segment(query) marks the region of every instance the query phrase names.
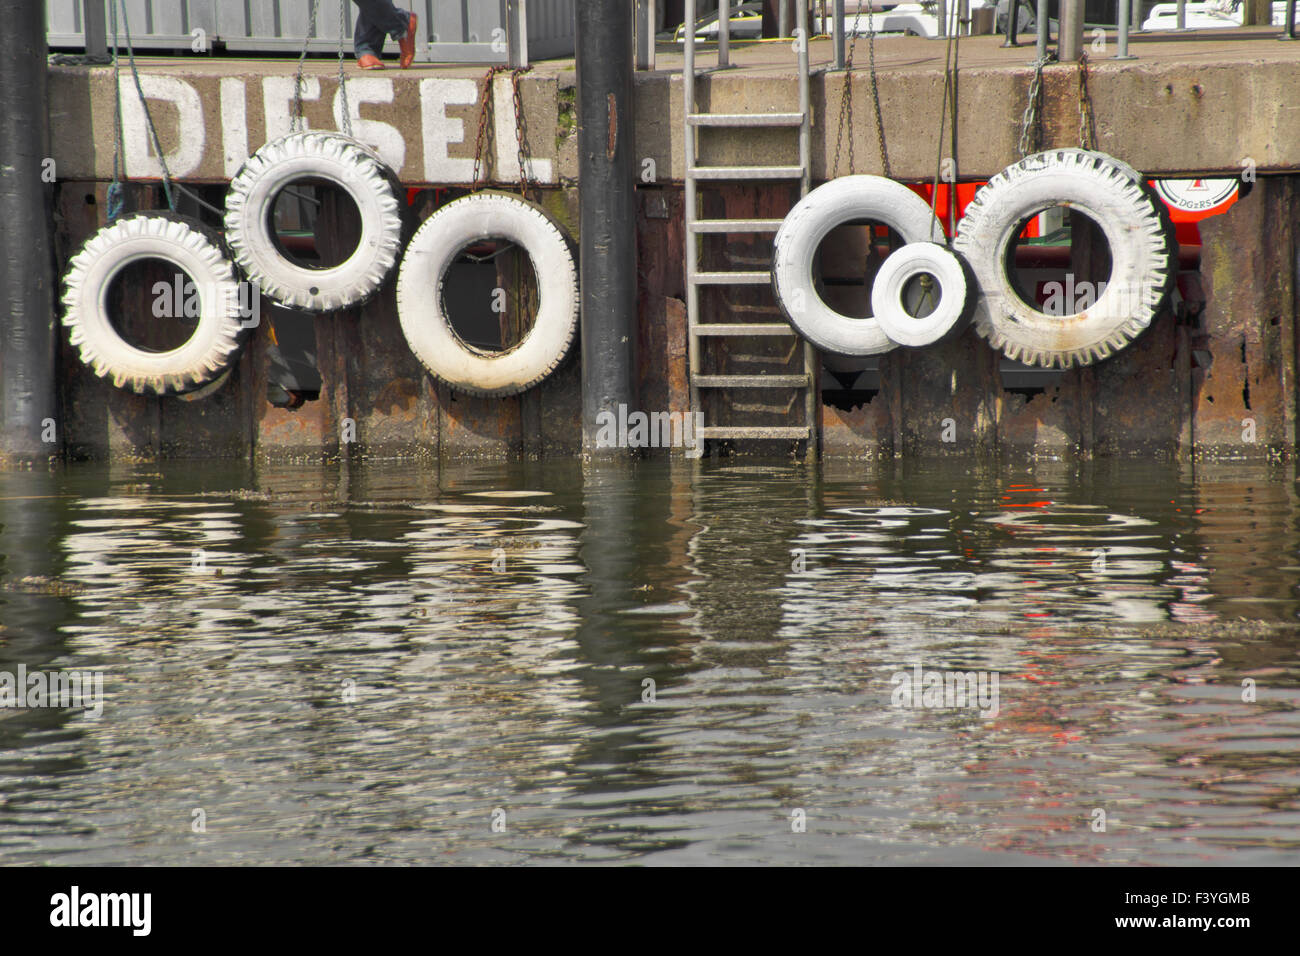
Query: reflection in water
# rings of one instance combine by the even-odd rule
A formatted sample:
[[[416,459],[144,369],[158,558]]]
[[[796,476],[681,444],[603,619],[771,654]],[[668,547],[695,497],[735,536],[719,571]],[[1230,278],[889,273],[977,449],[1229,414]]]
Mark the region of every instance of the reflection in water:
[[[426,473],[403,467],[223,471],[207,465],[0,474],[0,670],[102,669],[106,713],[96,721],[75,710],[0,710],[0,863],[231,863],[620,861],[941,862],[1013,861],[1283,863],[1300,852],[1299,508],[1291,469],[1229,466],[1191,470],[1121,463],[1000,472],[949,465],[740,464],[704,461],[581,468],[573,464],[464,465]],[[915,668],[998,675],[999,714],[891,706],[891,675]],[[793,810],[804,810],[808,832],[791,832]],[[1106,833],[1091,830],[1094,809],[1106,810]],[[206,833],[191,829],[196,809],[206,812]]]

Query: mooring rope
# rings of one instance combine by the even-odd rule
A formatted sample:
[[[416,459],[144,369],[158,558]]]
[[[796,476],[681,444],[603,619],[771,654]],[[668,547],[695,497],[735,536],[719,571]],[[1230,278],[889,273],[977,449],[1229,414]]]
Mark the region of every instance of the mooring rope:
[[[121,87],[120,78],[119,43],[117,15],[118,9],[115,1],[110,7],[113,36],[113,51],[111,60],[114,70],[114,133],[113,178],[107,190],[107,219],[110,224],[116,221],[121,215],[124,205],[124,188],[121,181],[122,151],[123,145]]]
[[[938,222],[937,209],[938,189],[943,166],[944,134],[951,114],[951,132],[950,147],[952,154],[951,158],[955,165],[957,149],[957,117],[956,88],[959,54],[960,21],[950,30],[945,55],[945,67],[943,96],[937,146],[936,169],[932,187],[931,214]],[[950,224],[956,224],[956,185],[955,180],[949,184],[949,206]],[[949,0],[951,4],[958,0]]]
[[[157,156],[162,174],[164,193],[170,210],[175,213],[175,201],[172,190],[169,171],[147,100],[144,94],[134,54],[125,0],[116,0],[120,8],[123,33],[125,37],[127,53],[135,87],[141,103],[153,147]],[[115,50],[117,37],[115,33]],[[120,96],[120,86],[117,94]]]
[[[120,179],[124,141],[122,122],[118,14],[120,6],[122,32],[135,87],[145,118],[150,140],[159,162],[164,192],[169,210],[176,213],[175,192],[183,193],[200,206],[224,219],[224,212],[207,202],[198,194],[172,179],[143,87],[135,58],[125,0],[116,0],[111,6],[114,46],[113,56],[115,91],[114,178],[109,188],[108,213],[110,222],[119,217],[124,203],[122,183]]]

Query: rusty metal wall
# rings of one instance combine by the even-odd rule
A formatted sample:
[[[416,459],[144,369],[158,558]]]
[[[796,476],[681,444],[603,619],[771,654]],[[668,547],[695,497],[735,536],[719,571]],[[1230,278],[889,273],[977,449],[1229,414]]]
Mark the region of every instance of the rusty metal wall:
[[[152,460],[163,458],[248,458],[284,462],[308,462],[341,457],[435,459],[571,456],[581,453],[580,365],[576,350],[543,385],[517,397],[490,399],[457,394],[428,375],[406,345],[397,314],[393,282],[363,307],[314,318],[315,356],[321,380],[319,396],[292,410],[268,402],[274,315],[269,300],[263,300],[260,323],[224,385],[200,399],[142,396],[114,387],[82,365],[62,329],[60,364],[67,455],[73,459]],[[61,270],[83,241],[104,224],[107,185],[93,182],[63,182],[58,185],[56,252]],[[570,188],[547,191],[541,201],[572,231],[576,231],[577,195]],[[130,212],[164,207],[159,186],[129,184],[127,206]],[[422,219],[433,212],[432,192],[419,199],[415,213]],[[151,314],[147,288],[137,289],[139,314]],[[354,421],[356,442],[342,443],[344,418]],[[657,357],[650,367],[663,368],[666,364]],[[207,199],[220,202],[215,190]]]
[[[1203,222],[1200,272],[1183,275],[1204,285],[1206,302],[1202,309],[1168,308],[1136,342],[1105,363],[1064,373],[1057,383],[1030,397],[1007,389],[998,355],[972,332],[937,348],[893,351],[881,357],[878,393],[850,410],[822,406],[823,455],[832,459],[951,456],[1002,460],[1121,458],[1277,458],[1295,453],[1297,431],[1297,299],[1300,294],[1300,177],[1264,178],[1225,215]],[[481,399],[456,394],[424,373],[402,338],[391,287],[362,309],[314,319],[321,397],[292,411],[267,402],[269,337],[260,327],[227,384],[209,398],[193,402],[139,397],[113,388],[83,368],[63,338],[63,386],[70,454],[93,458],[248,457],[276,460],[318,460],[324,457],[569,457],[581,451],[579,357],[575,355],[539,388],[510,399]],[[657,186],[638,189],[640,401],[649,411],[687,409],[681,187]],[[105,184],[61,183],[58,250],[61,265],[102,222]],[[544,203],[574,230],[576,226],[577,189],[546,190]],[[721,200],[728,208],[767,207],[760,186],[735,186]],[[158,206],[157,187],[134,185],[131,208]],[[358,442],[344,448],[339,440],[342,419],[355,420]],[[416,213],[431,214],[432,193],[425,192]],[[941,438],[949,418],[953,441]],[[743,253],[739,245],[718,255]]]

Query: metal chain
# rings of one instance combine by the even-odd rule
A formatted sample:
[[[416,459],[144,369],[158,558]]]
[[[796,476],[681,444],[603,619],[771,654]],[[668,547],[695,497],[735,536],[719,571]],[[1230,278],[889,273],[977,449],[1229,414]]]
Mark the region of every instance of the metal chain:
[[[838,174],[840,157],[846,128],[852,129],[852,88],[851,77],[859,23],[862,11],[860,4],[854,15],[851,38],[845,64],[844,84],[833,164],[831,168],[832,174]],[[874,42],[875,36],[873,6],[869,5],[867,10],[869,71],[882,173],[886,178],[893,178],[886,147],[874,52]],[[853,137],[851,131],[848,140],[848,173],[853,174],[855,165]]]
[[[861,7],[859,6],[854,17],[851,38],[845,64],[843,89],[841,100],[835,150],[831,171],[832,176],[838,175],[840,158],[845,129],[852,126],[852,86],[851,79],[859,19],[861,14]],[[848,168],[850,175],[854,170],[854,148],[852,135],[849,135]]]
[[[1087,150],[1095,150],[1095,126],[1091,99],[1088,86],[1088,60],[1087,51],[1080,53],[1078,81],[1079,89],[1079,138],[1080,148]]]
[[[526,199],[528,190],[533,184],[528,172],[530,161],[527,145],[525,112],[523,108],[520,77],[530,71],[531,67],[513,69],[508,66],[496,65],[488,68],[483,78],[480,94],[480,106],[478,127],[475,144],[474,170],[471,187],[476,190],[485,176],[484,155],[488,137],[489,118],[494,115],[493,94],[493,80],[499,73],[512,72],[512,95],[516,134],[520,195]]]
[[[1024,157],[1037,150],[1041,143],[1041,119],[1040,110],[1043,91],[1042,79],[1044,67],[1055,59],[1055,54],[1050,51],[1033,62],[1034,72],[1030,85],[1027,105],[1022,118],[1022,128],[1018,146],[1020,155]]]
[[[520,77],[532,67],[525,67],[513,70],[512,75],[513,98],[520,179],[520,194],[523,199],[528,199],[527,190],[531,184],[528,172],[528,159],[526,143],[526,120],[522,102]]]
[[[319,0],[312,0],[309,17],[309,24],[299,59],[296,74],[290,131],[297,132],[304,127],[305,123],[303,112],[303,98],[302,94],[304,79],[305,63],[310,41],[316,33],[318,6]]]
[[[338,62],[338,88],[342,120],[342,130],[346,136],[352,137],[352,123],[346,85],[344,38],[347,34],[349,0],[340,0]],[[314,12],[315,0],[313,0],[313,14]]]
[[[508,66],[496,65],[489,67],[483,78],[480,93],[480,104],[479,119],[475,150],[473,178],[471,184],[472,190],[477,190],[483,165],[484,148],[486,141],[488,118],[492,110],[492,81],[497,74],[509,70]]]
[[[893,178],[887,154],[881,105],[879,94],[874,51],[874,42],[875,36],[873,10],[874,1],[868,5],[868,19],[869,41],[868,45],[869,59],[869,68],[877,134],[883,175],[887,178]]]

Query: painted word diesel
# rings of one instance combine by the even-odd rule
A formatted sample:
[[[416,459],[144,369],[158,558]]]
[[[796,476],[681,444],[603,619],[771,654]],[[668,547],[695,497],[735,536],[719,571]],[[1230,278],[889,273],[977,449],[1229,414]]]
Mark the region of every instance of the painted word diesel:
[[[626,448],[685,448],[687,458],[699,458],[704,450],[701,434],[703,427],[703,412],[655,412],[648,414],[639,410],[629,413],[626,405],[619,403],[617,417],[612,410],[603,410],[596,415],[597,427],[596,448]]]
[[[131,927],[135,936],[148,936],[151,931],[151,911],[152,901],[150,893],[81,893],[78,886],[73,885],[69,894],[59,893],[51,897],[50,924],[55,927]]]
[[[995,718],[999,712],[999,673],[985,671],[975,672],[933,671],[923,672],[921,664],[915,664],[910,673],[906,671],[895,672],[890,681],[895,685],[892,695],[893,707],[940,709],[978,708],[980,716],[986,719]]]
[[[102,715],[103,707],[102,691],[103,685],[103,672],[56,671],[47,673],[40,671],[28,672],[25,664],[18,664],[17,674],[0,670],[0,708],[83,707],[91,717],[97,718]]]

